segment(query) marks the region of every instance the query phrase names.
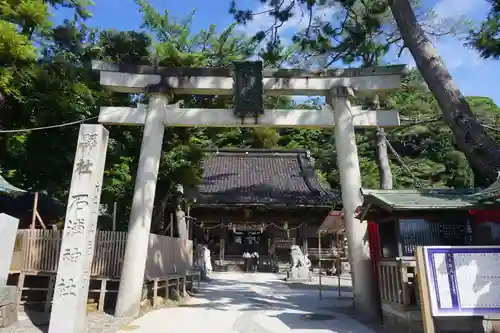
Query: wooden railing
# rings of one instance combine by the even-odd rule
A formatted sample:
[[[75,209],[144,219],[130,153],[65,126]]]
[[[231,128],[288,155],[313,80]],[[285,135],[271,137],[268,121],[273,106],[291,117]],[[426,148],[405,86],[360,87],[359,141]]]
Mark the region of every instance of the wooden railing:
[[[344,255],[343,251],[338,251],[337,249],[331,248],[322,248],[321,250],[318,248],[307,248],[307,253],[310,258],[313,257],[319,257],[320,250],[322,258],[334,257],[338,257],[340,253],[341,257],[342,256]]]
[[[55,274],[57,270],[62,237],[62,230],[27,229],[18,231],[10,270],[12,272],[23,272],[29,274]],[[148,254],[145,274],[145,278],[149,279],[164,276],[169,273],[178,272],[192,266],[192,241],[188,240],[183,245],[181,239],[160,235],[150,234]],[[115,278],[120,276],[121,272],[127,236],[127,232],[99,231],[96,234],[95,249],[90,276]]]
[[[379,263],[378,271],[379,277],[379,284],[380,296],[383,302],[399,305],[404,308],[408,308],[417,305],[416,297],[416,283],[415,279],[416,275],[416,261],[408,258],[409,259],[382,259]]]

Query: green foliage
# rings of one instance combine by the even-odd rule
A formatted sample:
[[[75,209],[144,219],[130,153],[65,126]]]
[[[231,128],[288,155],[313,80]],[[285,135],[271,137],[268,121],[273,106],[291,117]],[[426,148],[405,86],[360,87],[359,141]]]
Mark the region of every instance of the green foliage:
[[[2,76],[3,80],[9,79],[2,92],[5,98],[0,119],[0,128],[28,128],[48,126],[97,116],[100,105],[132,105],[138,96],[106,92],[98,85],[98,75],[92,72],[89,65],[92,59],[102,59],[119,63],[156,64],[181,67],[228,66],[232,60],[245,58],[251,51],[254,44],[251,39],[234,33],[234,24],[218,34],[214,26],[194,34],[190,29],[191,16],[178,22],[170,17],[167,12],[160,14],[144,2],[138,2],[143,13],[145,31],[122,31],[89,29],[78,20],[69,21],[52,28],[49,21],[44,26],[44,34],[39,36],[42,42],[38,50],[39,59],[35,55],[35,40],[33,35],[16,33],[25,27],[11,29],[14,37],[4,33],[1,38],[15,38],[18,42],[7,41],[1,50],[2,60],[18,70],[17,75]],[[64,201],[68,191],[78,130],[78,125],[55,129],[0,135],[0,147],[1,165],[10,181],[29,189],[44,190]],[[160,167],[160,180],[157,187],[158,206],[167,210],[175,200],[173,189],[179,184],[189,187],[199,182],[202,155],[201,148],[213,145],[212,138],[224,136],[222,132],[199,129],[170,129],[166,130],[163,146],[164,152]],[[102,202],[110,207],[114,201],[119,201],[119,220],[126,221],[130,206],[141,141],[141,128],[113,127],[110,131],[110,136],[102,198]],[[203,107],[230,106],[230,99],[214,97],[185,96],[185,104]],[[277,134],[250,130],[241,132],[260,145],[275,145]],[[164,213],[160,210],[155,213],[160,216]]]
[[[2,0],[0,2],[0,104],[7,95],[21,98],[19,90],[13,81],[15,76],[22,75],[21,72],[26,70],[25,66],[37,60],[37,54],[35,48],[35,42],[42,42],[46,41],[45,37],[52,32],[51,28],[52,24],[49,18],[51,9],[59,7],[73,8],[75,12],[75,19],[78,18],[84,19],[90,17],[89,6],[94,4],[88,0]]]
[[[451,131],[441,118],[441,113],[436,102],[426,87],[420,84],[421,76],[412,74],[401,91],[380,96],[382,107],[386,109],[399,109],[405,126],[386,132],[387,138],[395,153],[389,149],[390,164],[392,169],[395,188],[409,188],[418,186],[427,187],[441,187],[466,188],[474,186],[474,176],[463,153],[457,150]],[[309,148],[316,160],[315,164],[321,175],[334,187],[340,186],[336,163],[334,136],[332,130],[289,130],[281,132],[280,145],[289,148]],[[357,135],[358,151],[360,159],[363,186],[369,188],[377,188],[379,184],[379,173],[376,163],[374,139],[374,130],[358,130]],[[477,116],[486,124],[494,124],[500,114],[500,109],[488,98],[470,97],[470,103]],[[358,97],[356,103],[363,104],[370,96]],[[497,131],[492,131],[491,135],[498,135]]]
[[[0,129],[29,128],[48,126],[96,117],[100,106],[128,106],[146,100],[146,96],[112,93],[99,87],[98,76],[89,67],[91,59],[101,59],[120,63],[153,64],[176,67],[198,67],[229,66],[233,60],[245,59],[257,49],[257,40],[236,33],[234,24],[217,34],[215,26],[196,32],[191,29],[192,15],[180,20],[173,19],[167,12],[159,13],[144,1],[137,1],[145,20],[142,32],[89,29],[81,19],[89,16],[86,2],[62,0],[48,2],[35,0],[13,1],[0,1],[2,8],[0,12],[0,90]],[[166,214],[171,211],[177,198],[174,189],[180,184],[188,188],[200,182],[202,149],[220,147],[287,148],[306,148],[310,150],[321,179],[335,187],[339,187],[339,176],[337,171],[334,132],[330,129],[166,128],[154,214],[154,231],[162,231]],[[403,91],[380,96],[383,107],[400,109],[405,122],[429,121],[388,132],[387,136],[397,154],[390,154],[395,187],[412,187],[417,183],[426,186],[468,187],[473,185],[473,176],[462,153],[457,151],[450,132],[441,119],[438,107],[417,73],[411,73]],[[79,126],[67,126],[54,129],[0,134],[0,170],[8,181],[22,188],[45,191],[65,202],[68,191]],[[111,126],[102,198],[102,202],[111,208],[117,200],[119,228],[126,229],[142,136],[141,128],[121,126]],[[364,187],[378,187],[379,177],[376,163],[373,131],[362,130],[357,133],[358,147]],[[489,98],[471,96],[470,103],[483,122],[493,128],[499,127],[499,109]],[[177,96],[185,100],[185,106],[211,108],[232,108],[232,99],[224,96]],[[322,102],[315,98],[298,105],[288,97],[265,97],[265,108],[292,108],[319,109]],[[48,11],[54,6],[74,7],[77,18],[54,27],[48,19]],[[378,54],[375,46],[365,42],[367,53]],[[362,104],[369,100],[370,96],[360,96],[356,102]],[[266,60],[266,65],[275,66],[279,58]],[[279,55],[295,52],[282,48]],[[351,46],[345,45],[346,57]],[[351,35],[358,33],[353,26]],[[364,17],[371,24],[372,18]]]
[[[300,58],[300,63],[315,66],[328,67],[339,61],[349,65],[359,62],[364,66],[376,66],[381,63],[384,56],[392,49],[399,53],[403,47],[402,38],[395,23],[388,4],[387,0],[336,0],[330,1],[316,0],[285,2],[277,2],[273,0],[262,0],[261,3],[269,5],[270,10],[259,13],[254,13],[250,10],[238,8],[236,0],[231,0],[229,12],[238,24],[244,25],[262,15],[270,16],[274,22],[255,34],[254,39],[260,42],[265,41],[265,47],[261,50],[260,55],[265,61],[274,62],[280,62],[290,55],[285,52],[280,36],[280,28],[294,16],[301,16],[302,22],[308,22],[306,27],[295,31],[292,41],[301,51],[293,56]],[[436,14],[421,4],[421,0],[406,0],[411,3],[418,18],[426,21],[424,30],[430,35],[437,37],[460,33],[469,28],[470,22],[457,18],[444,20],[436,19]],[[335,8],[335,13],[332,18],[318,13],[324,10],[332,14],[331,8]]]
[[[479,28],[471,31],[470,34],[468,44],[469,45],[477,49],[480,53],[481,57],[485,58],[500,59],[500,0],[488,0],[491,4],[491,9],[486,19],[484,20]]]

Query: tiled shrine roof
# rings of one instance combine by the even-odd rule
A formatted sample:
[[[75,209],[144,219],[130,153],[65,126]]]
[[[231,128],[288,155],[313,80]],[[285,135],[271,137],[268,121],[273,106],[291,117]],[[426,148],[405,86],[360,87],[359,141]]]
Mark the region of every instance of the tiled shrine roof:
[[[500,203],[500,178],[498,178],[492,185],[473,194],[472,197],[476,200],[483,203]]]
[[[7,214],[19,219],[28,218],[30,222],[33,208],[35,193],[21,189],[10,184],[0,175],[0,214],[3,213]],[[45,220],[46,224],[52,220],[64,217],[66,206],[56,199],[52,198],[45,194],[39,193],[37,208],[38,213],[44,218],[49,217]],[[24,225],[20,224],[18,228],[24,228]]]
[[[474,199],[472,195],[478,191],[474,189],[457,190],[453,189],[399,189],[387,190],[379,189],[375,190],[369,189],[362,189],[362,193],[364,197],[364,201],[363,206],[370,204],[377,206],[388,211],[409,210],[426,210],[449,209],[469,209],[478,206],[477,200]]]
[[[190,195],[196,198],[196,205],[254,205],[277,206],[331,206],[338,202],[336,193],[327,186],[320,182],[314,168],[313,162],[306,150],[229,149],[207,151],[203,164],[204,169],[203,184],[199,185]]]
[[[358,218],[369,217],[373,217],[374,212],[382,210],[390,213],[396,211],[428,211],[451,210],[461,211],[474,210],[495,210],[500,209],[500,178],[495,183],[484,189],[473,188],[469,189],[437,189],[433,188],[423,189],[393,189],[389,190],[381,189],[361,189],[364,199],[363,204],[359,207]]]
[[[371,204],[388,211],[417,210],[436,210],[443,209],[466,210],[473,208],[492,208],[492,206],[499,207],[500,189],[500,183],[499,180],[486,189],[403,189],[384,190],[380,189],[375,190],[369,189],[362,189],[362,193],[364,197],[363,207]]]
[[[25,191],[12,185],[9,183],[0,175],[0,194],[12,195],[21,194],[25,192]]]

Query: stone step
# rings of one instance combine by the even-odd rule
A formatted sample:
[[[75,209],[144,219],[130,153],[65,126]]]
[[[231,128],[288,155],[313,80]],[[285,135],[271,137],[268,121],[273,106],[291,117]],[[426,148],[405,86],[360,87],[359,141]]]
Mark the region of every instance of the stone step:
[[[217,265],[213,267],[213,271],[216,272],[229,272],[227,271],[236,272],[245,272],[244,265],[235,265],[229,264],[227,265]],[[267,265],[261,265],[259,268],[259,272],[272,272],[272,267]]]

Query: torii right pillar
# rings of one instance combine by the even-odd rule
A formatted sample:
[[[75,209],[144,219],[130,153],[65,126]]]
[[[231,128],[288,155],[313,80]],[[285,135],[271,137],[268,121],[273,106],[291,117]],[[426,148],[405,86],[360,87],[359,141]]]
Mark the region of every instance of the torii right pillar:
[[[354,302],[356,309],[367,319],[376,319],[379,315],[378,303],[376,297],[376,279],[374,279],[370,258],[367,231],[367,222],[356,219],[355,214],[357,208],[362,204],[361,185],[361,175],[354,128],[352,108],[349,99],[353,94],[352,89],[347,87],[333,88],[327,96],[327,103],[331,105],[334,110],[335,128],[335,140],[338,168],[340,177],[345,228],[348,242],[348,257],[351,267]]]

